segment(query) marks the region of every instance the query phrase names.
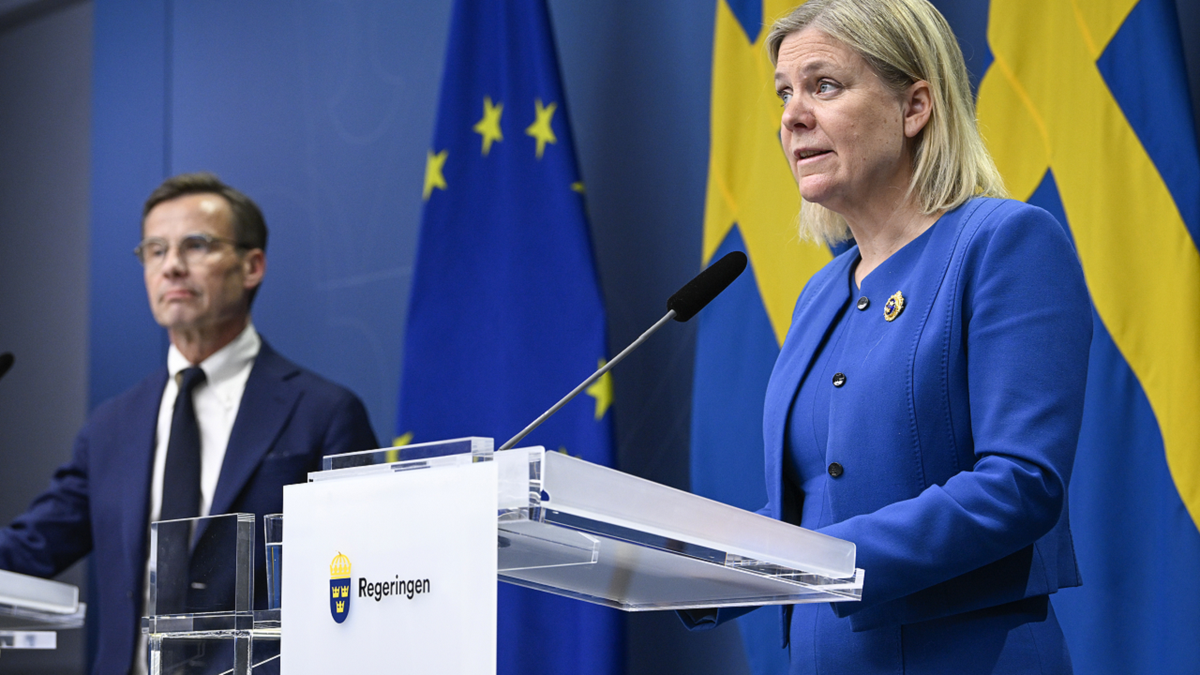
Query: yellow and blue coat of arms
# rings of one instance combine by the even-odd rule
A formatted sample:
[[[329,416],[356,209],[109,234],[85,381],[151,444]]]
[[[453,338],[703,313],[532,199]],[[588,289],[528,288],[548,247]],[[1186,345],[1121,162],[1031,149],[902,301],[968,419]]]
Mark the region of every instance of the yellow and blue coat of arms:
[[[339,624],[344,622],[348,615],[350,607],[351,575],[351,563],[348,557],[339,552],[333,559],[330,566],[331,577],[330,582],[330,608],[333,619]]]

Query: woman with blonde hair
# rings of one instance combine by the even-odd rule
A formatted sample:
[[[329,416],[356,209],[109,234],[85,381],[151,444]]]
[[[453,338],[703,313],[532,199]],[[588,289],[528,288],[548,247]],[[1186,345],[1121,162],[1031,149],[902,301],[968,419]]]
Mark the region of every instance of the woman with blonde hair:
[[[945,19],[925,0],[811,0],[774,25],[767,39],[782,107],[781,143],[801,194],[801,235],[826,244],[853,238],[854,245],[813,276],[801,294],[766,394],[764,422],[769,515],[857,544],[857,565],[865,570],[862,601],[784,607],[783,625],[793,673],[1070,673],[1070,659],[1048,595],[1079,583],[1067,514],[1067,489],[1081,422],[1093,316],[1083,274],[1068,235],[1049,213],[1003,197],[1001,180],[979,134],[962,53]],[[696,627],[719,622],[736,611],[685,614]]]

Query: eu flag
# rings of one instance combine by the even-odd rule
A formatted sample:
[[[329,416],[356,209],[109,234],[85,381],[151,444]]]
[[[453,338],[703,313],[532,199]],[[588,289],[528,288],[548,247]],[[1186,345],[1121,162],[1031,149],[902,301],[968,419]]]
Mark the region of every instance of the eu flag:
[[[454,6],[433,145],[428,152],[424,188],[425,204],[407,324],[398,419],[399,442],[425,441],[473,435],[494,437],[498,444],[511,437],[597,368],[606,356],[606,322],[585,212],[584,189],[577,170],[549,17],[544,0],[457,0]],[[498,673],[614,674],[623,661],[621,621],[617,611],[501,583],[498,612]],[[610,423],[611,379],[605,376],[524,440],[523,445],[541,445],[608,466],[614,464]]]

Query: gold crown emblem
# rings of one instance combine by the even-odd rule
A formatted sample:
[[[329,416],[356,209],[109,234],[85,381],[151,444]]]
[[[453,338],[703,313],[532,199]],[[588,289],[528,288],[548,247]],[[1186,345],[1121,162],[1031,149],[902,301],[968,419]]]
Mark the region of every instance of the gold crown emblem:
[[[330,566],[331,579],[349,578],[351,574],[351,563],[349,558],[339,552],[333,559]]]
[[[900,291],[898,291],[887,300],[884,309],[884,317],[887,322],[890,322],[897,318],[904,310],[906,300]]]
[[[336,604],[336,609],[338,613],[341,613],[345,611],[345,601],[338,601]]]

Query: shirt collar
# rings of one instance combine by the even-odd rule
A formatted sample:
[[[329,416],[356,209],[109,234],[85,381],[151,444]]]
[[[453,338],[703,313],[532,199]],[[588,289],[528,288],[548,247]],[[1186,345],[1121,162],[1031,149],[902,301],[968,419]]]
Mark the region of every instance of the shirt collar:
[[[256,358],[261,346],[261,339],[251,321],[235,339],[201,362],[199,366],[205,373],[206,382],[215,388],[232,377],[245,368]],[[192,365],[175,346],[171,345],[168,351],[167,360],[168,371],[171,378],[176,378],[179,373]]]

